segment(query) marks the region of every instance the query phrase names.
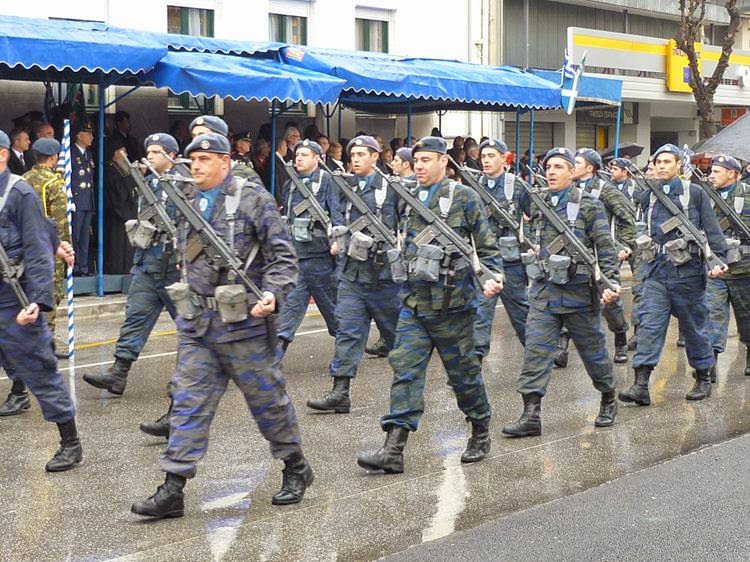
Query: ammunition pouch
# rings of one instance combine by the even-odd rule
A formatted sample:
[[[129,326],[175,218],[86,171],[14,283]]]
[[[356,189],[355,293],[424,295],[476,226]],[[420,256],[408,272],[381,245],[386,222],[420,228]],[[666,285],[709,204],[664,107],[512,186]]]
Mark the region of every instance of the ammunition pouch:
[[[238,284],[233,285],[225,285],[216,287],[214,294],[217,309],[223,323],[232,323],[244,321],[248,318],[248,304],[245,286]]]
[[[313,221],[307,217],[297,217],[293,219],[292,228],[292,235],[295,241],[300,242],[311,242],[313,238],[312,233]]]
[[[731,238],[726,238],[727,247],[728,247],[727,255],[726,264],[729,265],[739,262],[743,257],[741,249],[741,242],[739,239]]]
[[[348,227],[341,225],[339,226],[334,226],[332,229],[332,241],[336,244],[337,248],[337,252],[341,255],[347,251],[348,239]]]
[[[647,233],[647,225],[645,222],[641,221],[636,221],[635,224],[636,231],[636,235],[637,237]]]
[[[402,252],[397,248],[392,248],[387,251],[387,258],[390,265],[391,275],[392,281],[395,283],[402,283],[408,280],[408,277],[406,265],[404,261]]]
[[[565,256],[554,254],[549,257],[547,264],[549,272],[549,281],[554,284],[563,285],[569,281],[569,271],[572,260],[570,256]]]
[[[525,267],[527,277],[532,280],[537,281],[543,280],[545,277],[545,273],[543,265],[537,254],[532,251],[520,254],[521,260]]]
[[[646,234],[639,235],[635,241],[637,250],[640,254],[641,257],[645,262],[650,263],[656,259],[656,248],[651,237]]]
[[[663,247],[668,259],[673,265],[678,266],[682,265],[690,261],[691,257],[688,242],[683,238],[672,240],[665,243]]]
[[[504,236],[499,238],[499,243],[502,259],[506,262],[514,262],[520,260],[520,247],[518,239],[514,236]]]
[[[165,288],[176,309],[177,315],[186,320],[192,320],[198,317],[203,312],[198,295],[193,292],[187,283],[178,282],[170,285]]]
[[[428,282],[437,282],[440,277],[441,266],[445,253],[444,249],[438,246],[430,244],[424,244],[417,249],[413,272],[417,279]]]
[[[355,261],[364,262],[368,260],[370,254],[370,250],[373,246],[374,242],[373,238],[359,231],[353,234],[349,242],[349,246],[347,252],[347,256]]]
[[[125,230],[129,243],[134,247],[145,250],[151,247],[155,239],[158,229],[149,221],[137,219],[132,219],[125,222]]]

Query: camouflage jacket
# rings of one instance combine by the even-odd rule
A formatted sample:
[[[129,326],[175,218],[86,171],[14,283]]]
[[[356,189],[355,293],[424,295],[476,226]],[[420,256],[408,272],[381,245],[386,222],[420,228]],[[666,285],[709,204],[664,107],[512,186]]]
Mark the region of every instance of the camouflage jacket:
[[[589,270],[582,264],[573,259],[569,270],[569,282],[563,285],[552,283],[547,276],[540,280],[532,280],[529,292],[529,304],[539,310],[549,309],[552,313],[565,313],[586,311],[598,308],[598,299]],[[619,266],[616,247],[610,233],[607,217],[602,203],[587,193],[579,190],[580,196],[580,205],[572,227],[578,238],[593,252],[595,248],[601,272],[615,283],[619,283]],[[532,243],[540,246],[539,257],[545,264],[551,255],[546,247],[558,237],[558,233],[544,218],[540,210],[526,198],[524,211],[531,219]],[[543,195],[548,204],[565,223],[570,225],[567,215],[568,201],[574,188],[570,187],[555,193],[548,191]],[[558,255],[570,255],[564,249]],[[553,196],[558,198],[557,204],[553,205]]]
[[[711,201],[719,224],[726,238],[735,238],[741,241],[740,249],[742,253],[742,259],[730,265],[729,273],[722,276],[722,279],[745,277],[750,276],[750,240],[745,240],[734,230],[722,211]],[[729,207],[734,209],[745,224],[750,228],[750,186],[743,183],[736,183],[728,187],[717,191],[727,203]]]
[[[35,189],[41,200],[45,216],[53,221],[57,227],[58,237],[63,241],[72,242],[67,217],[67,198],[64,181],[60,175],[52,168],[36,164],[22,177]]]
[[[470,188],[456,183],[452,203],[448,214],[444,221],[469,244],[473,240],[477,255],[483,264],[496,273],[502,273],[502,263],[497,240],[487,217],[487,212],[479,196]],[[410,292],[404,303],[423,315],[441,314],[445,297],[449,297],[448,310],[452,311],[469,310],[477,307],[481,290],[471,267],[460,253],[456,252],[451,257],[464,265],[456,273],[452,280],[453,287],[448,291],[446,287],[446,275],[441,275],[439,280],[433,283],[417,279],[411,272],[409,276],[409,286]],[[426,222],[412,209],[408,209],[406,222],[405,257],[410,265],[416,259],[417,249],[413,239],[425,228]],[[440,199],[448,197],[451,181],[447,178],[443,178],[430,200],[426,202],[428,206],[436,215],[441,216]],[[430,244],[438,245],[433,240]]]
[[[603,203],[612,234],[615,240],[633,250],[635,249],[636,230],[635,225],[635,210],[622,192],[609,182],[604,181],[597,177],[593,177],[588,179],[577,182],[578,186]]]

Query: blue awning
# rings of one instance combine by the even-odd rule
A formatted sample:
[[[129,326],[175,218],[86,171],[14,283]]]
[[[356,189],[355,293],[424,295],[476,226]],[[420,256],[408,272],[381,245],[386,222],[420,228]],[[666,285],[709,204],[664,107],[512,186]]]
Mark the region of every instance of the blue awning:
[[[191,52],[169,52],[153,69],[138,79],[143,83],[168,88],[177,94],[187,93],[194,95],[220,96],[235,99],[300,102],[331,103],[337,99],[344,84],[343,80],[301,68],[290,66],[273,59],[258,59],[219,54]]]
[[[231,40],[187,35],[154,33],[153,36],[173,51],[191,51],[211,53],[218,53],[240,55],[253,55],[266,54],[271,55],[277,53],[286,45],[282,43],[267,41],[249,41]]]
[[[281,49],[282,57],[289,64],[339,77],[346,81],[344,103],[362,108],[370,102],[374,111],[393,112],[407,107],[409,101],[438,102],[413,104],[412,110],[431,111],[441,108],[460,109],[560,109],[560,87],[533,74],[510,67],[495,67],[449,60],[406,58],[378,53],[337,51],[294,46]]]
[[[584,72],[579,82],[578,88],[579,92],[575,106],[581,107],[595,105],[620,105],[622,98],[622,80],[615,78],[608,78],[593,76]],[[530,69],[530,72],[546,80],[559,84],[561,83],[561,71],[556,71],[536,69]]]
[[[82,81],[89,74],[99,77],[104,74],[130,75],[151,69],[167,52],[167,47],[154,39],[153,34],[129,29],[114,28],[103,23],[63,20],[50,20],[2,16],[0,20],[0,78],[32,80],[36,78],[65,79],[74,78]]]

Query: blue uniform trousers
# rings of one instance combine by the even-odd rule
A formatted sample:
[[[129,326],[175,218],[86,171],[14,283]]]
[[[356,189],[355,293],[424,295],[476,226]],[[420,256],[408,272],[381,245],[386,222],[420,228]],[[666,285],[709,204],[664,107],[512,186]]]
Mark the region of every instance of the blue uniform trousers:
[[[38,400],[44,419],[54,423],[65,423],[75,417],[75,411],[69,390],[63,381],[61,374],[57,369],[57,361],[52,350],[52,335],[47,324],[46,314],[41,312],[36,322],[25,326],[18,325],[15,320],[19,311],[18,307],[5,307],[0,309],[0,362],[9,374],[13,373],[12,380],[20,379]]]
[[[175,279],[157,279],[155,275],[144,272],[137,272],[132,275],[132,280],[128,294],[125,311],[125,320],[121,328],[114,355],[117,358],[132,361],[136,361],[147,341],[162,311],[165,307],[172,318],[176,318],[176,311],[165,287],[173,283]]]
[[[196,475],[196,463],[204,457],[207,450],[210,425],[230,379],[238,386],[261,433],[268,442],[273,456],[280,459],[287,459],[300,452],[300,439],[295,410],[286,391],[284,377],[274,350],[270,349],[266,335],[220,343],[227,336],[227,327],[221,324],[216,313],[211,312],[211,325],[202,336],[193,335],[183,330],[179,330],[178,359],[177,370],[173,379],[173,409],[170,420],[170,434],[167,448],[161,456],[160,470],[191,478]]]
[[[633,367],[648,366],[654,367],[658,364],[663,348],[670,319],[673,314],[678,318],[680,329],[685,338],[688,362],[695,370],[706,370],[713,366],[714,358],[708,336],[707,327],[708,311],[705,294],[706,280],[700,277],[691,277],[681,280],[667,280],[659,281],[649,277],[645,281],[639,311],[639,326],[637,350],[633,358]]]
[[[332,377],[354,377],[364,352],[370,329],[371,320],[375,321],[381,336],[389,348],[394,346],[396,325],[403,300],[402,285],[387,281],[380,281],[378,288],[374,289],[371,285],[364,285],[342,278],[338,290],[338,298],[335,315],[337,320],[336,347],[330,371]]]
[[[90,231],[93,215],[93,211],[77,211],[72,214],[71,228],[72,230],[72,243],[75,253],[75,265],[74,267],[75,273],[88,273],[89,246],[90,240]]]
[[[381,419],[381,427],[386,431],[392,427],[404,427],[412,431],[416,431],[424,409],[425,374],[433,349],[437,349],[447,374],[449,382],[455,393],[458,407],[465,415],[467,421],[480,421],[491,417],[491,410],[481,373],[481,365],[478,357],[474,352],[474,331],[475,311],[449,312],[446,318],[441,318],[440,314],[421,315],[405,305],[399,315],[395,346],[388,356],[389,362],[394,371],[390,399],[390,413]]]
[[[524,360],[521,374],[518,381],[518,392],[522,394],[537,394],[544,396],[547,386],[550,381],[555,352],[562,329],[566,328],[576,347],[594,387],[601,392],[614,391],[616,383],[611,360],[607,352],[605,335],[602,329],[599,310],[592,310],[579,312],[553,313],[547,308],[543,311],[531,306],[527,322],[527,344],[524,349]]]
[[[288,295],[279,315],[280,321],[279,337],[289,342],[293,341],[295,334],[303,320],[309,305],[310,297],[314,298],[319,311],[323,317],[330,335],[335,337],[337,329],[337,324],[335,316],[336,295],[335,286],[335,262],[333,256],[328,255],[299,259],[299,278],[296,286]]]
[[[513,328],[521,344],[525,346],[526,334],[526,320],[529,308],[528,301],[528,281],[523,263],[504,264],[505,282],[503,292],[488,299],[481,295],[474,328],[476,353],[483,358],[489,354],[492,329],[495,309],[499,297],[502,301]]]
[[[720,353],[725,352],[730,314],[730,302],[734,312],[740,341],[750,348],[750,276],[741,278],[715,279],[710,278],[707,282],[706,295],[709,312],[708,328],[709,338],[713,351]]]

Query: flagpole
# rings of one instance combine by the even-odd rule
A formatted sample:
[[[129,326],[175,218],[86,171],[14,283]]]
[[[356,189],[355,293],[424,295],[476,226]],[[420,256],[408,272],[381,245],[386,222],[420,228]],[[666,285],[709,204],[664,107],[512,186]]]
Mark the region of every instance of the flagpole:
[[[75,345],[74,312],[73,271],[73,266],[66,266],[66,273],[67,318],[68,334],[69,381],[70,392],[74,405],[76,404],[75,381]],[[72,169],[71,164],[70,121],[65,118],[64,123],[63,150],[64,166],[64,179],[67,201],[67,206],[66,211],[68,231],[71,241],[72,239],[72,222],[73,204],[71,178],[72,174]]]

